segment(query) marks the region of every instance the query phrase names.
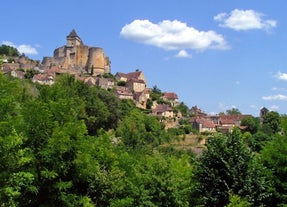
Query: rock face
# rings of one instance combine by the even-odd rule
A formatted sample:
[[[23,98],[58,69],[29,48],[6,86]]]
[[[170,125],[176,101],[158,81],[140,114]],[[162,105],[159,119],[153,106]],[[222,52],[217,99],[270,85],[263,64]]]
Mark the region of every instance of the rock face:
[[[80,37],[79,37],[74,29],[70,33],[66,38],[66,45],[55,49],[53,57],[44,57],[42,63],[46,67],[56,66],[62,69],[72,70],[76,70],[80,72],[86,72],[96,76],[99,74],[110,73],[110,60],[105,54],[102,48],[98,47],[90,47],[84,44]]]

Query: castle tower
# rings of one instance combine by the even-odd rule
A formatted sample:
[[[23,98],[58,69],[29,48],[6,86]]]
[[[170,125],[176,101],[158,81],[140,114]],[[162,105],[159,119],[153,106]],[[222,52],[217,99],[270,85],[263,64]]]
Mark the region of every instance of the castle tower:
[[[77,34],[75,30],[73,29],[70,33],[66,38],[67,42],[66,45],[67,47],[71,47],[83,45],[83,43],[81,39]]]
[[[92,67],[93,69],[94,75],[108,73],[110,72],[110,62],[107,57],[106,57],[102,48],[96,47],[92,47],[90,48],[89,49],[89,55],[87,63],[87,71],[90,71]]]

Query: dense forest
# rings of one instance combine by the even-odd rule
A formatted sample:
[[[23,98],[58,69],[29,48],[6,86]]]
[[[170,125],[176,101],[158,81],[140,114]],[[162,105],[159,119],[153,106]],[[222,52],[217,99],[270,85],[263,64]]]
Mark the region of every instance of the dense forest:
[[[268,112],[262,123],[258,118],[248,117],[241,122],[249,128],[243,132],[236,128],[229,134],[211,134],[202,153],[195,155],[192,151],[175,147],[172,143],[177,139],[180,129],[166,130],[158,118],[136,108],[133,102],[117,99],[112,92],[89,86],[68,75],[60,75],[52,86],[32,84],[29,80],[15,79],[0,73],[0,206],[6,207],[17,206],[48,206],[109,206],[113,207],[142,206],[216,206],[220,207],[251,206],[287,206],[287,142],[286,138],[287,126],[287,117],[276,112]]]

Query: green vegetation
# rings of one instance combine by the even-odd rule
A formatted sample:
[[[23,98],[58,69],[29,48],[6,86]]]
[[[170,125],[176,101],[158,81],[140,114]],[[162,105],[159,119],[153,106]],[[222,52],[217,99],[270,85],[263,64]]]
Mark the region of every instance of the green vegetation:
[[[67,75],[59,76],[52,86],[33,84],[29,81],[16,79],[0,74],[0,206],[19,206],[23,207],[50,206],[109,206],[113,207],[132,206],[173,206],[177,207],[200,206],[245,206],[285,206],[287,202],[286,156],[287,150],[287,142],[285,133],[287,129],[286,115],[269,112],[261,125],[257,118],[247,118],[241,121],[248,128],[243,132],[236,128],[231,134],[210,134],[203,152],[196,156],[190,149],[176,147],[173,143],[184,140],[186,134],[193,132],[193,136],[197,136],[189,124],[187,107],[183,103],[176,109],[187,116],[181,119],[179,127],[166,130],[158,118],[147,114],[136,107],[131,100],[118,100],[113,93],[96,87],[91,87]],[[153,99],[162,92],[155,86]]]
[[[14,47],[2,44],[0,47],[0,55],[3,55],[1,56],[5,55],[9,57],[11,57],[20,56],[20,55],[19,51],[15,48]]]

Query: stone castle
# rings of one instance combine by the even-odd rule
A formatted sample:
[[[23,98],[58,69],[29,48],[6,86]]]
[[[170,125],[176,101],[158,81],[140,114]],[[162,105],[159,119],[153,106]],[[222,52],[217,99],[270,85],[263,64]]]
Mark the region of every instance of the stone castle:
[[[61,69],[74,70],[80,73],[89,73],[95,76],[100,74],[109,73],[111,72],[110,64],[110,60],[105,54],[102,48],[98,47],[90,47],[84,44],[80,37],[79,37],[74,29],[70,33],[66,38],[66,45],[65,45],[54,50],[54,57],[44,57],[42,63],[43,66],[48,67],[56,66]]]

